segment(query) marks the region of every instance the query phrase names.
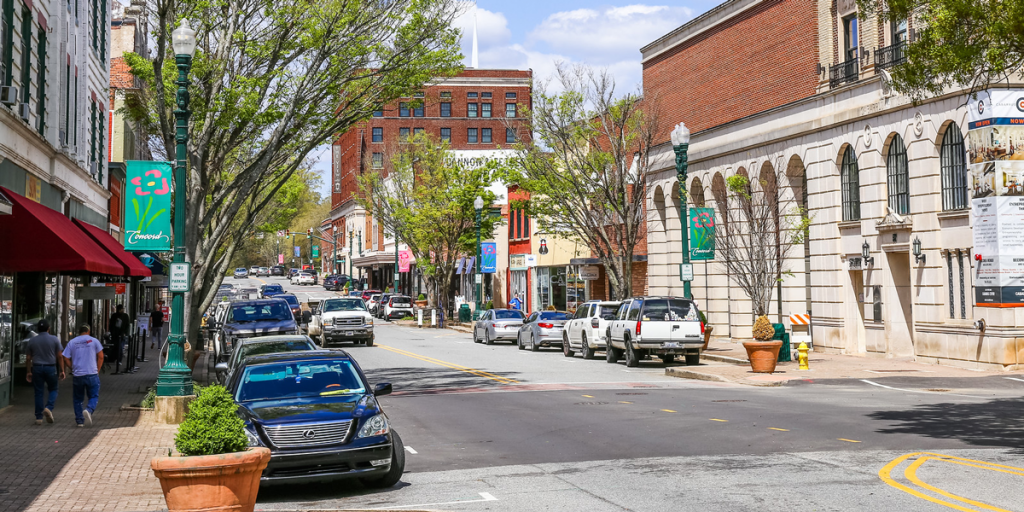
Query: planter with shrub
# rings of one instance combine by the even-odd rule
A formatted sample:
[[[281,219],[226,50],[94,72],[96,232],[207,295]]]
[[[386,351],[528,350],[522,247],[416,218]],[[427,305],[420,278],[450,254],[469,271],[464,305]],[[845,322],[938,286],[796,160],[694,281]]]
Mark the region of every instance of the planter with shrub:
[[[772,341],[775,331],[768,316],[763,315],[758,317],[754,324],[753,333],[755,340],[743,343],[753,372],[758,373],[771,373],[775,372],[779,352],[783,342],[778,340]]]
[[[215,385],[200,389],[197,399],[190,403],[184,421],[179,425],[174,444],[181,456],[156,457],[151,460],[151,467],[160,481],[169,511],[225,510],[244,512],[253,512],[259,487],[261,474],[270,461],[270,450],[266,448],[249,448],[243,421],[237,414],[237,406],[225,387]]]
[[[416,307],[421,308],[426,308],[428,304],[428,302],[427,297],[423,293],[419,294],[416,301],[414,302]]]

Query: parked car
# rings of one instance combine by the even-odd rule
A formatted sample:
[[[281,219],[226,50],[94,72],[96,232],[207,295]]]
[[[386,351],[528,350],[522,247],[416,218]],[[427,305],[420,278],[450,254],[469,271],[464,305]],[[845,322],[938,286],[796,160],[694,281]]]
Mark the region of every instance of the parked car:
[[[391,298],[392,294],[388,293],[383,293],[380,297],[378,301],[374,305],[374,309],[373,314],[378,318],[383,318],[384,314],[384,307]]]
[[[299,322],[301,319],[301,306],[299,302],[297,297],[293,294],[284,294],[278,294],[273,297],[286,301],[291,311],[296,322]]]
[[[625,355],[627,367],[636,367],[641,359],[649,355],[658,355],[665,364],[671,363],[677,355],[684,355],[687,365],[698,365],[703,343],[704,324],[700,320],[697,305],[685,298],[671,297],[636,297],[623,301],[608,329],[608,345],[606,353],[606,361],[613,364]]]
[[[268,298],[285,293],[285,292],[281,284],[265,284],[260,287],[261,298]]]
[[[249,270],[249,274],[252,276],[258,276],[259,272],[259,267],[257,266],[251,266]]]
[[[517,344],[520,350],[525,350],[527,342],[532,351],[538,351],[540,347],[545,347],[557,345],[561,346],[563,337],[563,328],[571,317],[568,313],[557,311],[542,311],[533,313],[526,318],[518,332]]]
[[[383,316],[385,320],[389,321],[393,318],[401,318],[414,315],[413,302],[411,297],[400,295],[392,295],[384,305],[383,312]]]
[[[240,340],[239,346],[233,351],[230,359],[225,362],[218,362],[215,366],[216,373],[221,382],[228,382],[234,370],[241,366],[247,357],[265,354],[274,353],[317,350],[318,348],[309,336],[297,335],[282,335],[280,336],[264,336]]]
[[[216,297],[224,301],[231,300],[235,294],[235,290],[233,285],[227,284],[222,284],[217,290]]]
[[[289,279],[293,277],[298,273],[300,272],[300,270],[295,268],[290,268],[292,269],[288,269],[288,275]]]
[[[270,276],[270,271],[268,267],[259,267],[258,276]]]
[[[317,281],[316,275],[312,273],[304,271],[301,271],[292,277],[292,284],[297,285],[315,285]]]
[[[389,487],[399,482],[404,470],[405,452],[401,438],[393,429],[377,398],[391,393],[391,383],[379,383],[371,388],[359,366],[347,353],[335,349],[260,355],[247,358],[232,376],[227,386],[239,407],[251,447],[263,446],[271,449],[271,460],[261,476],[261,484],[307,483],[352,478],[358,478],[368,487]]]
[[[584,359],[593,359],[596,350],[604,350],[607,342],[606,335],[610,322],[614,319],[620,303],[616,301],[588,301],[578,307],[574,316],[566,325],[563,331],[563,351],[566,357],[572,357],[576,350],[580,351]]]
[[[384,293],[380,290],[362,290],[361,295],[364,301],[367,301],[367,305],[369,308],[369,301],[372,295],[376,294],[380,294]]]
[[[258,289],[253,287],[249,287],[247,288],[240,288],[236,290],[235,297],[236,300],[244,300],[257,299],[261,298],[260,293]]]
[[[310,315],[309,332],[310,336],[317,336],[321,346],[325,348],[334,344],[344,342],[362,343],[368,346],[372,346],[374,341],[374,324],[372,315],[368,312],[364,301],[358,297],[327,298],[320,302]]]
[[[272,276],[284,276],[286,272],[286,270],[284,266],[280,265],[276,265],[276,266],[271,267],[270,271]]]
[[[363,292],[358,290],[354,290],[349,292],[348,296],[353,297],[357,297],[362,298]]]
[[[291,334],[300,335],[298,326],[287,302],[278,297],[274,298],[231,302],[227,309],[227,313],[222,325],[221,331],[223,352],[220,357],[229,357],[234,348],[243,339],[259,336],[279,334],[284,335]]]
[[[505,340],[512,341],[518,339],[518,333],[525,317],[522,311],[507,309],[492,309],[484,311],[474,325],[473,334],[473,342],[478,343],[483,342],[490,345],[497,340]]]
[[[236,268],[233,277],[236,279],[241,279],[248,278],[249,273],[247,269],[243,268]]]
[[[350,278],[346,275],[341,275],[333,274],[325,277],[323,281],[323,285],[326,290],[340,291],[348,282]]]
[[[375,293],[377,294],[372,294],[366,302],[367,310],[371,315],[376,316],[377,306],[380,301],[383,294],[379,293]]]

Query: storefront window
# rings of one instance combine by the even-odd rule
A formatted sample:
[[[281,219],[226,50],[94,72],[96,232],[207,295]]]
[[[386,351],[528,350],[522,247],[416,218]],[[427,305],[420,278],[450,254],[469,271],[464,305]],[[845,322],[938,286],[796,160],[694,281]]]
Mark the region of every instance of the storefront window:
[[[14,280],[12,274],[0,274],[0,408],[9,405],[9,401],[13,371],[13,335],[14,331],[13,326],[13,296]]]
[[[567,306],[567,274],[566,267],[537,267],[538,291],[538,309],[543,310],[547,310],[552,307],[556,310],[565,311]]]
[[[566,301],[566,310],[574,313],[580,304],[586,301],[586,282],[579,277],[579,266],[567,266],[566,283],[567,298]]]

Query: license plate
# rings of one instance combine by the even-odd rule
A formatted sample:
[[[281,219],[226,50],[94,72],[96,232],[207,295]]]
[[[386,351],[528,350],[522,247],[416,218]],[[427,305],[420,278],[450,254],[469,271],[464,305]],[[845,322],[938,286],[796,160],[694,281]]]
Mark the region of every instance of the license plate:
[[[346,331],[345,334],[347,336],[352,336],[354,335],[354,331]]]
[[[679,344],[675,342],[667,342],[663,344],[663,348],[679,348]]]

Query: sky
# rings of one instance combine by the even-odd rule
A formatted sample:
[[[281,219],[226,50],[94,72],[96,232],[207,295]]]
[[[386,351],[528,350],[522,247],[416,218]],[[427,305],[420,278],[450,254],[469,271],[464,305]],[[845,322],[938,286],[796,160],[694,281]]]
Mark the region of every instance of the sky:
[[[616,90],[624,94],[639,90],[641,82],[640,48],[720,3],[714,0],[688,0],[685,4],[675,1],[652,1],[644,3],[621,2],[604,4],[580,0],[478,0],[476,10],[479,58],[479,67],[485,69],[533,69],[535,82],[550,80],[559,61],[568,64],[580,63],[609,70],[616,80]],[[455,24],[463,31],[462,45],[466,67],[470,65],[474,15],[473,5],[469,4]],[[323,172],[324,182],[321,193],[328,194],[330,185],[330,148],[326,146],[314,151],[312,157],[318,159],[315,168]]]

